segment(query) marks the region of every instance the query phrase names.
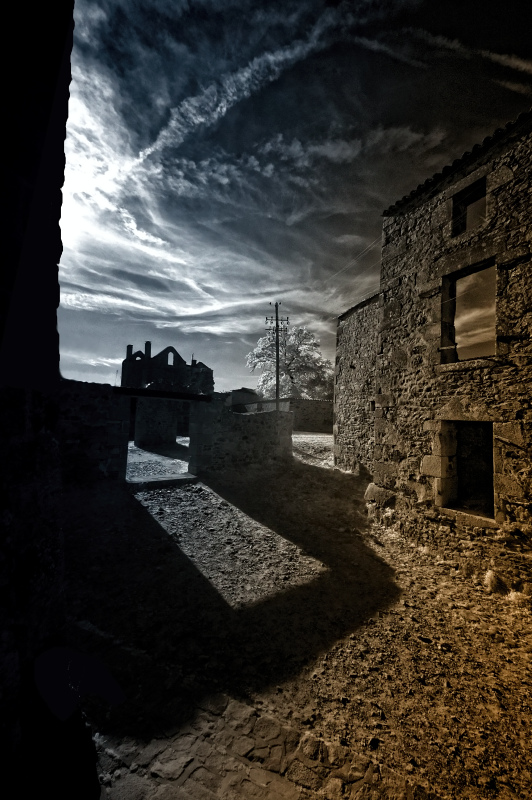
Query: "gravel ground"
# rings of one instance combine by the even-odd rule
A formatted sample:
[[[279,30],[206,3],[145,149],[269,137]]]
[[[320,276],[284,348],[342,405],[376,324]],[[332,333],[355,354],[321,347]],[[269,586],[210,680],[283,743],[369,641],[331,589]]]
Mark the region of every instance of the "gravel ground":
[[[463,542],[461,554],[419,546],[393,528],[370,526],[365,513],[363,479],[331,469],[330,437],[300,435],[294,441],[294,465],[280,473],[217,476],[204,483],[135,493],[102,492],[90,499],[73,495],[66,533],[68,585],[72,638],[82,647],[102,656],[125,691],[128,701],[112,711],[92,700],[86,709],[94,728],[117,741],[125,735],[149,740],[184,724],[207,693],[222,692],[296,729],[355,752],[364,752],[443,798],[529,798],[532,783],[530,738],[532,629],[529,599],[518,593],[488,593],[481,574],[459,568],[471,543]],[[338,775],[332,797],[356,797],[348,776]]]

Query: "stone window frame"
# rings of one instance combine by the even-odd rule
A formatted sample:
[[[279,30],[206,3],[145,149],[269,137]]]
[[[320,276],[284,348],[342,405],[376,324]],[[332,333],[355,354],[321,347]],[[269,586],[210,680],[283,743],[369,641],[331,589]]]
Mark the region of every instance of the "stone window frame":
[[[497,487],[496,463],[497,459],[497,439],[502,425],[482,414],[482,418],[467,418],[463,417],[452,419],[426,421],[423,426],[424,431],[429,431],[432,435],[432,454],[422,457],[421,470],[422,474],[433,478],[434,496],[434,506],[447,515],[454,517],[460,516],[467,523],[497,527],[495,520],[501,517],[501,510]],[[493,453],[494,467],[493,490],[493,517],[476,513],[453,507],[452,503],[457,494],[457,445],[456,426],[457,422],[487,422],[493,424]]]
[[[466,186],[452,195],[451,232],[451,236],[454,238],[464,233],[470,233],[482,227],[485,223],[487,216],[487,182],[486,175],[484,175],[472,181]],[[482,221],[471,227],[468,227],[467,220],[467,209],[477,201],[484,199],[484,213]]]
[[[456,284],[457,280],[495,266],[497,282],[497,264],[494,256],[474,264],[466,266],[442,276],[441,283],[441,304],[440,321],[441,327],[440,338],[440,365],[445,366],[457,364],[467,364],[471,361],[482,361],[496,357],[498,353],[497,326],[497,302],[495,297],[495,335],[494,339],[495,353],[488,356],[479,356],[472,359],[458,359],[455,340],[454,323],[456,308]]]
[[[480,234],[493,219],[494,207],[492,190],[507,180],[507,176],[501,179],[498,168],[494,171],[492,165],[483,165],[464,177],[455,181],[443,191],[444,207],[444,217],[442,221],[442,232],[444,239],[449,240],[453,243],[460,243]],[[486,204],[485,217],[482,223],[469,230],[465,230],[459,233],[453,232],[453,212],[456,196],[467,192],[468,188],[481,180],[485,180],[486,195]]]

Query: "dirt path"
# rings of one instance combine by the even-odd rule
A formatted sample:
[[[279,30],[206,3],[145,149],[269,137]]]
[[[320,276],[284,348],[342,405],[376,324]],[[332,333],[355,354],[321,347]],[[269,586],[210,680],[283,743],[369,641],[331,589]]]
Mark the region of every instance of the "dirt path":
[[[301,458],[280,475],[254,473],[200,484],[138,493],[134,498],[125,491],[73,496],[66,533],[71,640],[80,648],[99,655],[118,680],[128,699],[110,711],[102,701],[90,700],[86,707],[100,750],[104,797],[129,799],[212,798],[352,797],[529,798],[530,772],[531,674],[532,634],[530,608],[511,601],[522,596],[488,594],[480,576],[456,567],[464,558],[415,546],[392,528],[369,528],[363,502],[364,484],[360,478],[311,464],[330,457],[321,438],[297,442]]]

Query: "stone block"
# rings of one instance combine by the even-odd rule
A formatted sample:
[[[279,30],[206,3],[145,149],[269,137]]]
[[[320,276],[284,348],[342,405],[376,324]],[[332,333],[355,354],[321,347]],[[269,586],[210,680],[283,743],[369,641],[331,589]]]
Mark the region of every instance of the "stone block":
[[[434,438],[432,455],[440,457],[448,457],[455,456],[457,451],[457,441],[455,428],[451,426],[444,426],[441,431],[437,432]]]
[[[379,485],[385,485],[391,483],[393,483],[397,475],[397,466],[395,463],[385,462],[376,462],[374,466],[374,471],[373,475],[375,483]]]
[[[421,473],[425,475],[441,478],[443,474],[445,474],[442,463],[444,459],[438,456],[429,455],[431,456],[424,456],[421,465]]]
[[[390,490],[377,485],[374,483],[370,483],[367,488],[364,497],[365,502],[373,502],[380,506],[387,507],[392,507],[395,503],[395,493]]]
[[[395,405],[393,398],[391,394],[375,394],[375,403],[376,407],[381,408],[391,407]]]
[[[494,423],[493,428],[494,437],[502,439],[503,441],[510,442],[519,446],[524,446],[524,440],[522,428],[520,423],[516,421],[512,422]]]
[[[522,500],[526,499],[524,489],[519,482],[518,482],[510,476],[495,473],[494,478],[494,489],[496,493],[502,496],[508,496]]]

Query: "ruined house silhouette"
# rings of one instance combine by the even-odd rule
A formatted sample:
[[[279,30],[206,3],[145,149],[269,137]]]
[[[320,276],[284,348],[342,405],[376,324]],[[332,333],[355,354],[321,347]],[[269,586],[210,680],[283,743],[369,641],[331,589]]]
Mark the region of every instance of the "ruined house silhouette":
[[[133,345],[128,344],[126,357],[122,363],[121,386],[125,388],[147,389],[188,393],[199,395],[212,395],[214,388],[213,370],[193,358],[189,366],[174,347],[168,346],[156,355],[152,356],[151,341],[146,341],[144,350],[133,351]],[[188,436],[190,421],[190,403],[186,401],[157,400],[145,397],[132,399],[131,404],[129,439],[133,439],[138,446],[148,448],[154,446],[175,444],[176,436]]]

